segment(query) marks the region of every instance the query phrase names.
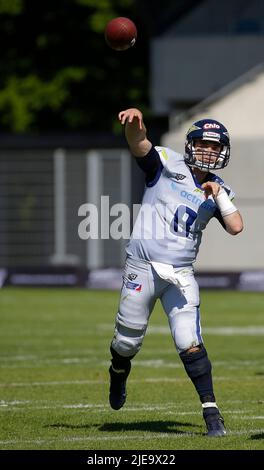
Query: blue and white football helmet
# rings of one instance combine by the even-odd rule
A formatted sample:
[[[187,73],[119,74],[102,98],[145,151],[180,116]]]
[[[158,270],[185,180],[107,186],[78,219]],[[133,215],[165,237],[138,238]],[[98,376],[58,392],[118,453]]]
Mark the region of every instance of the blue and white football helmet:
[[[203,171],[217,170],[226,167],[229,161],[230,155],[230,141],[229,134],[224,125],[217,121],[212,119],[203,119],[193,123],[187,132],[186,136],[185,151],[185,162],[190,166],[198,168]],[[220,152],[216,152],[210,151],[209,156],[207,151],[202,152],[195,149],[195,142],[196,140],[213,142],[221,145]],[[199,151],[199,160],[197,157]]]

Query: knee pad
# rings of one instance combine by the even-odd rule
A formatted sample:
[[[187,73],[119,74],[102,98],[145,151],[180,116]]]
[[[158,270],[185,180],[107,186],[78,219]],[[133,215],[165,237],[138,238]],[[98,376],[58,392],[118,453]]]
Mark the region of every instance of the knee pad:
[[[132,329],[131,327],[127,327],[117,323],[113,340],[112,339],[111,347],[120,355],[124,357],[134,356],[139,350],[142,344],[144,337],[146,328],[138,329]]]
[[[186,371],[188,375],[191,379],[210,373],[212,368],[211,363],[207,355],[207,352],[203,345],[200,345],[200,350],[195,352],[189,353],[185,351],[180,353],[180,357],[184,365]]]

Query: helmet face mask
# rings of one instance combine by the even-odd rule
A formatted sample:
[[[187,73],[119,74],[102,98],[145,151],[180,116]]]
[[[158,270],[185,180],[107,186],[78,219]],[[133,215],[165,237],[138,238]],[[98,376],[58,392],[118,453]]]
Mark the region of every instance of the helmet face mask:
[[[230,155],[230,141],[228,131],[220,122],[210,119],[204,119],[194,123],[187,132],[185,148],[185,161],[188,165],[199,169],[202,171],[207,172],[224,168],[228,164]]]

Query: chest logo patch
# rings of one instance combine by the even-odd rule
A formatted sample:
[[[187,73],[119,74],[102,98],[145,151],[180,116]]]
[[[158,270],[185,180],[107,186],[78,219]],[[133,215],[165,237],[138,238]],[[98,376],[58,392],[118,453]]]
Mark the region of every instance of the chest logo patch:
[[[174,176],[177,181],[180,181],[186,178],[186,175],[180,174],[181,173],[176,173]]]

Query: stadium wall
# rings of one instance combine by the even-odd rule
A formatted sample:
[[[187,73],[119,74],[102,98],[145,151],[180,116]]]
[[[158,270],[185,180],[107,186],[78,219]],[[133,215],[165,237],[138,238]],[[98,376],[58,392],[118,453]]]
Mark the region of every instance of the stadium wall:
[[[162,145],[171,147],[180,152],[184,152],[184,144],[186,131],[194,121],[207,117],[222,121],[229,131],[231,138],[231,156],[229,165],[222,171],[218,173],[235,192],[235,203],[241,212],[244,220],[244,231],[234,238],[222,230],[220,224],[215,220],[210,223],[203,236],[203,240],[195,268],[201,271],[229,271],[262,270],[264,266],[264,254],[263,243],[264,221],[262,215],[264,211],[263,179],[264,169],[263,149],[264,145],[263,125],[264,90],[264,65],[261,64],[245,75],[189,111],[176,119],[172,119],[170,131],[162,137]]]

